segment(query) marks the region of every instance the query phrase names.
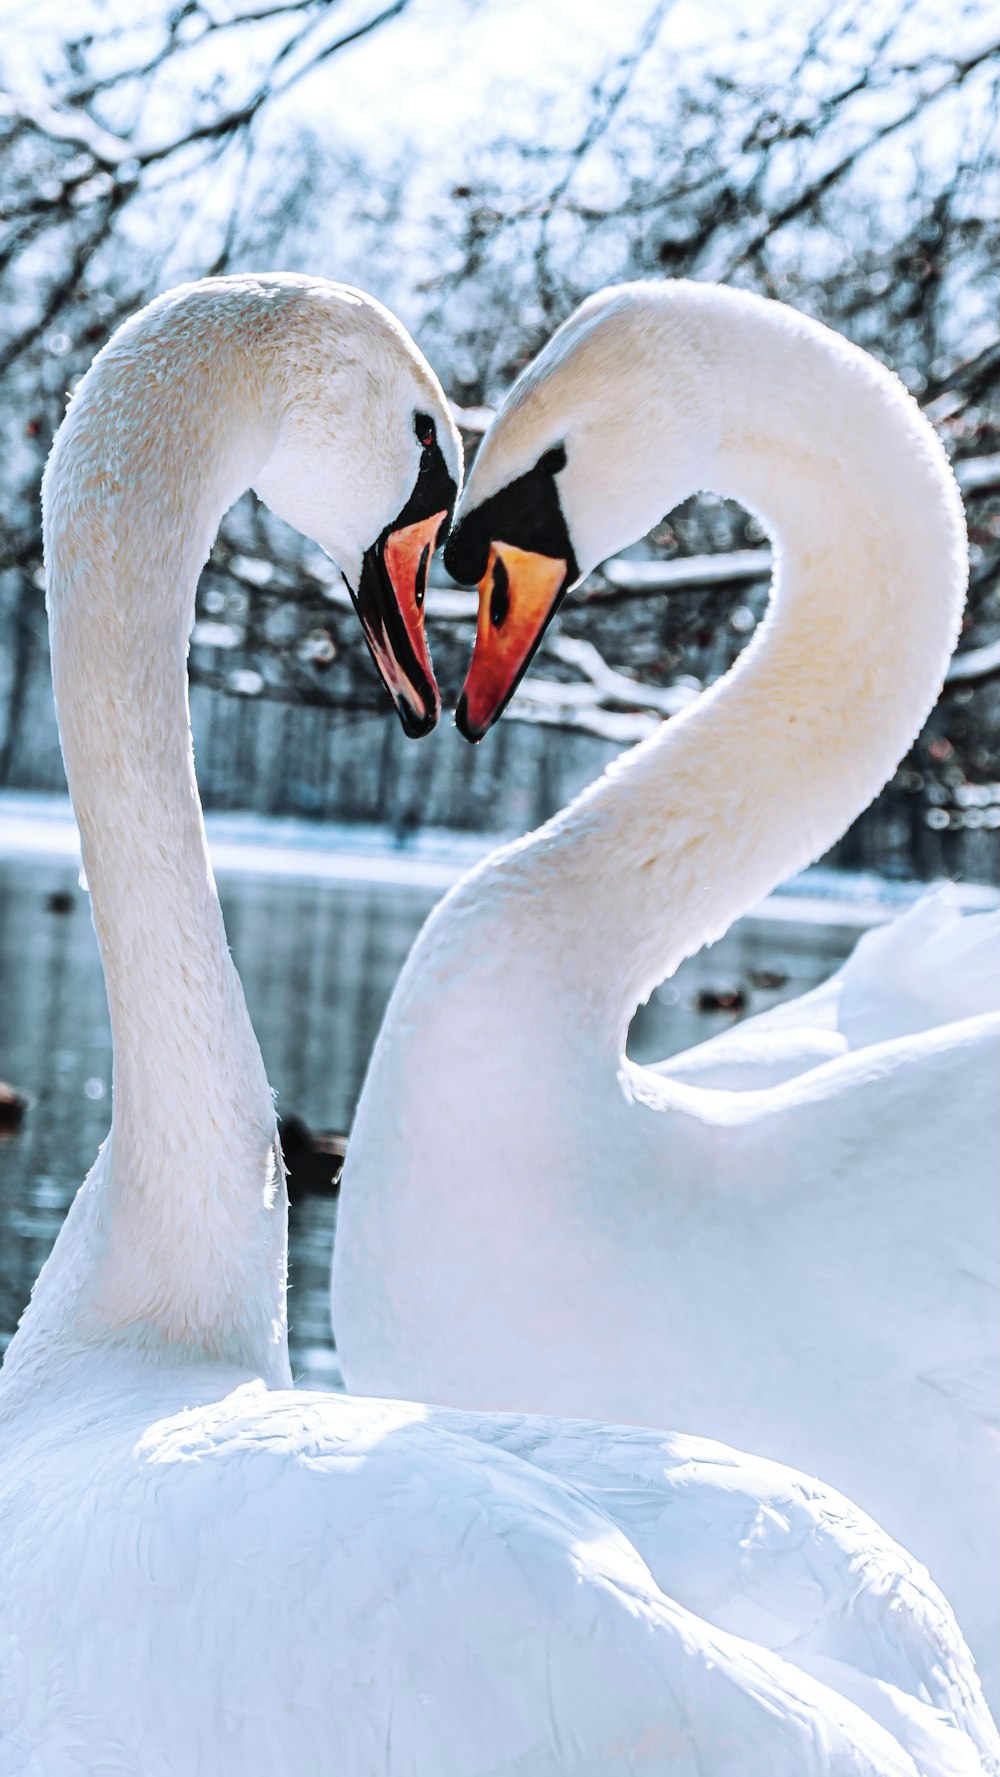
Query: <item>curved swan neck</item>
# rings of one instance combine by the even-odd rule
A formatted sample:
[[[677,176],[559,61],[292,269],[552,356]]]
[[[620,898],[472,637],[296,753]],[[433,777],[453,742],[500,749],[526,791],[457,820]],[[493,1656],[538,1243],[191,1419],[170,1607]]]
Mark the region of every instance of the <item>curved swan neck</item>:
[[[187,699],[186,656],[197,578],[222,514],[266,460],[271,438],[252,360],[229,333],[180,309],[171,326],[127,327],[101,357],[67,415],[46,474],[44,501],[52,666],[62,744],[104,968],[114,1043],[112,1134],[70,1214],[7,1360],[38,1366],[43,1357],[107,1339],[151,1353],[214,1358],[249,1365],[273,1380],[288,1380],[285,1321],[286,1217],[271,1094],[227,943],[207,849],[194,771]]]
[[[620,1042],[636,1005],[689,954],[721,935],[735,917],[827,849],[887,781],[933,705],[958,633],[967,573],[962,504],[941,445],[900,384],[871,359],[825,329],[776,304],[688,284],[642,313],[641,351],[621,346],[611,387],[621,409],[634,413],[649,484],[641,494],[651,518],[704,486],[737,498],[762,518],[774,540],[777,566],[769,616],[735,668],[686,712],[618,763],[540,833],[529,851],[535,906],[550,910],[561,950],[575,946],[583,992],[602,996]],[[551,894],[538,897],[538,870],[551,876]]]

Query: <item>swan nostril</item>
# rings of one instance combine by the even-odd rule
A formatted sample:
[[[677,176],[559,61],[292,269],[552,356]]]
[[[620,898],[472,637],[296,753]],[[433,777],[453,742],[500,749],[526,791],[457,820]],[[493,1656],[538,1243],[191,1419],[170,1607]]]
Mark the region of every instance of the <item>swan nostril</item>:
[[[431,546],[428,542],[423,548],[419,560],[415,578],[415,602],[418,609],[422,609],[425,600],[427,577]]]
[[[501,628],[509,613],[510,599],[509,578],[506,567],[500,557],[496,555],[493,565],[492,588],[490,602],[490,621],[492,626],[497,629]]]

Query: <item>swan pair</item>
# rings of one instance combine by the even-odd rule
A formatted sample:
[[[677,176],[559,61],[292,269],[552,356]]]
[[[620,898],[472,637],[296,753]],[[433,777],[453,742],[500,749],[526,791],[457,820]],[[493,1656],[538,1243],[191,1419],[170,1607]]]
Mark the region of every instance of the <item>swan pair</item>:
[[[247,484],[336,557],[355,593],[370,645],[411,728],[436,713],[422,634],[422,574],[460,478],[460,449],[438,382],[396,322],[370,298],[315,279],[246,276],[189,286],[160,299],[114,335],[75,394],[43,485],[52,661],[63,747],[106,978],[115,1050],[112,1131],[67,1217],[0,1372],[0,1777],[213,1772],[213,1777],[556,1774],[961,1774],[996,1770],[1000,1746],[953,1614],[923,1570],[841,1497],[770,1462],[656,1432],[292,1391],[285,1324],[286,1200],[272,1101],[221,921],[193,770],[184,667],[196,578],[222,511]]]
[[[456,887],[430,917],[399,980],[370,1064],[342,1181],[332,1300],[334,1328],[348,1386],[434,1400],[690,1427],[817,1473],[847,1493],[925,1563],[956,1609],[994,1705],[1000,1704],[1000,1465],[997,1458],[1000,1123],[1000,932],[996,916],[964,920],[938,900],[868,943],[829,988],[676,1061],[639,1068],[624,1053],[629,1020],[653,987],[777,884],[827,849],[891,774],[935,701],[960,624],[967,573],[963,516],[955,482],[937,437],[897,380],[862,351],[784,306],[711,286],[669,282],[626,286],[589,299],[522,374],[482,443],[444,555],[457,579],[480,582],[479,634],[457,721],[475,739],[501,711],[567,586],[701,487],[736,496],[766,523],[778,562],[770,613],[732,672],[535,833],[491,857]]]

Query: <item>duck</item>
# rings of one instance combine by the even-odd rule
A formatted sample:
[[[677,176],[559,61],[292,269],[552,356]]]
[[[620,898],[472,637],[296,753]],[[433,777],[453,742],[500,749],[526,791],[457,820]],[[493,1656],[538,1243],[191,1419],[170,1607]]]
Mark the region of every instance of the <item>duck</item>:
[[[204,280],[161,296],[113,335],[76,392],[46,468],[43,495],[52,668],[61,738],[108,993],[114,1048],[112,1130],[71,1208],[0,1369],[0,1772],[60,1777],[102,1769],[257,1774],[575,1772],[963,1773],[997,1768],[998,1746],[969,1653],[947,1604],[920,1566],[847,1502],[807,1478],[702,1441],[620,1428],[312,1393],[292,1388],[287,1349],[287,1192],[273,1100],[225,934],[205,841],[187,714],[185,657],[197,574],[223,509],[246,485],[328,550],[345,574],[404,727],[424,733],[438,705],[416,592],[462,474],[459,447],[438,382],[396,320],[365,294],[317,279],[275,274]]]
[[[58,721],[108,995],[114,1049],[112,1129],[64,1222],[0,1369],[0,1773],[5,1777],[212,1771],[216,1777],[365,1777],[648,1772],[908,1777],[996,1770],[1000,1748],[953,1612],[922,1569],[858,1511],[809,1479],[705,1443],[657,1433],[295,1390],[287,1350],[287,1195],[273,1099],[226,939],[198,796],[187,707],[186,652],[197,575],[223,510],[247,486],[332,554],[354,591],[371,646],[406,729],[425,733],[438,707],[417,593],[462,474],[459,444],[437,379],[396,320],[364,293],[307,276],[248,274],[193,283],[158,298],[114,334],[82,381],[57,436],[42,485],[48,607]]]
[[[458,506],[443,558],[455,580],[480,586],[477,638],[455,720],[473,742],[499,717],[567,590],[698,489],[734,497],[759,518],[774,542],[776,567],[768,613],[732,670],[535,831],[484,859],[431,912],[397,981],[363,1085],[342,1180],[332,1278],[332,1320],[347,1386],[368,1393],[685,1428],[824,1477],[924,1562],[951,1602],[998,1705],[1000,1485],[996,1450],[1000,1017],[992,988],[954,985],[898,1011],[894,981],[916,985],[930,914],[916,915],[884,962],[880,1018],[853,1015],[853,1041],[833,1016],[783,1034],[779,1020],[712,1056],[641,1067],[625,1049],[631,1018],[653,988],[783,880],[821,855],[890,777],[934,703],[959,631],[968,576],[963,506],[942,445],[899,380],[871,356],[792,307],[728,287],[666,279],[612,287],[586,300],[518,378],[485,436]],[[950,916],[954,956],[983,954],[996,930]],[[854,987],[879,974],[860,959]]]
[[[282,1113],[280,1121],[280,1139],[291,1208],[309,1196],[336,1197],[347,1144],[346,1134],[336,1132],[311,1129],[304,1118],[297,1114]]]
[[[27,1108],[28,1102],[26,1095],[14,1086],[0,1079],[0,1137],[11,1133],[21,1127]]]

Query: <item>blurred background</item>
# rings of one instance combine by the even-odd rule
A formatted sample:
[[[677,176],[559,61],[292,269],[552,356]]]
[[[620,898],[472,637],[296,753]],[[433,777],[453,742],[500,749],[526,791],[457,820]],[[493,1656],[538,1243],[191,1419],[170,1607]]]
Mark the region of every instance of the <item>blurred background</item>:
[[[584,295],[612,280],[661,275],[719,279],[790,301],[845,333],[896,369],[933,420],[954,461],[969,513],[971,589],[963,636],[938,708],[888,788],[805,884],[687,968],[655,998],[632,1033],[636,1054],[666,1053],[826,974],[863,926],[929,878],[1000,883],[1000,27],[994,0],[753,0],[394,0],[247,1],[0,0],[0,1076],[13,1090],[0,1104],[0,1339],[9,1335],[35,1272],[108,1123],[110,1051],[96,949],[77,872],[48,677],[37,486],[68,392],[115,325],[155,293],[187,278],[240,269],[300,268],[364,286],[399,314],[438,369],[471,451],[516,372]],[[768,595],[769,543],[754,517],[718,496],[689,501],[625,556],[605,565],[564,608],[503,723],[474,751],[447,724],[418,746],[404,740],[375,677],[338,573],[248,497],[229,513],[202,581],[190,661],[196,753],[231,937],[281,1108],[301,1121],[291,1317],[301,1373],[336,1382],[324,1297],[334,1214],[329,1178],[388,991],[420,919],[454,875],[496,836],[523,831],[553,811],[621,747],[654,730],[676,697],[712,683],[754,631]],[[447,704],[459,687],[473,636],[475,596],[450,587],[439,567],[428,600],[430,640]]]

